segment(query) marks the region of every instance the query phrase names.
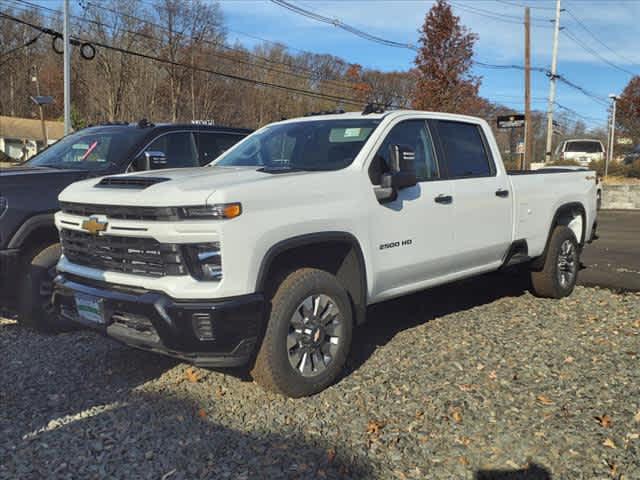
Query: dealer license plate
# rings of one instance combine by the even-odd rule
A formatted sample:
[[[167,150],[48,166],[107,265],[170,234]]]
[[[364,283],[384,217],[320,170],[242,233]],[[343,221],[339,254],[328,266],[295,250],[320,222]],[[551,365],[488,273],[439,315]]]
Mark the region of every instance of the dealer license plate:
[[[101,299],[87,295],[80,294],[76,294],[75,299],[77,311],[80,319],[92,323],[102,324],[105,323],[104,318]]]

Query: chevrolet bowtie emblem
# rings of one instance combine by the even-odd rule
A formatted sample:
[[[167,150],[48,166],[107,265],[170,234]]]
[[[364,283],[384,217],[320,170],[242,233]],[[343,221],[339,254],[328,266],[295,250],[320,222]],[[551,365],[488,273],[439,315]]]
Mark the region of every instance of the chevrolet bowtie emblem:
[[[106,217],[104,217],[93,215],[87,220],[83,221],[82,228],[92,235],[97,235],[101,232],[106,231],[108,224]]]

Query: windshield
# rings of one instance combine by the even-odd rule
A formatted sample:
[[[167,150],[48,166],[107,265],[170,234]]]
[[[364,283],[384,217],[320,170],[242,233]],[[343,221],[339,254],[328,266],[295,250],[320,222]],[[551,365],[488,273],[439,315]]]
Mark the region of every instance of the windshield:
[[[602,148],[600,143],[596,141],[572,141],[567,143],[565,150],[567,152],[594,153],[598,153],[602,152]]]
[[[381,120],[363,119],[351,119],[349,120],[323,120],[281,124],[269,126],[251,135],[231,151],[214,164],[218,166],[253,166],[268,169],[325,170],[339,170],[351,164],[373,131]]]
[[[124,127],[117,130],[109,129],[82,130],[65,137],[41,152],[25,164],[34,167],[49,167],[63,169],[76,169],[96,171],[102,170],[119,163],[142,134],[136,130]]]

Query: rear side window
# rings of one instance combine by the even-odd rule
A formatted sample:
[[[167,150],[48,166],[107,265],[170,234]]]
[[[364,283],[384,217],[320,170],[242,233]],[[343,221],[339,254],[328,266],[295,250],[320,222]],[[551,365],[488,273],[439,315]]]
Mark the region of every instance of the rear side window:
[[[592,141],[571,141],[567,143],[565,149],[566,152],[593,153],[602,153],[602,147],[600,142]]]
[[[492,176],[493,172],[492,165],[486,150],[483,137],[478,126],[473,124],[453,121],[438,121],[438,132],[447,162],[449,177],[456,178]]]
[[[236,143],[244,137],[238,135],[210,132],[199,132],[195,134],[198,146],[199,161],[200,165],[206,165],[210,163]]]
[[[167,162],[166,168],[195,167],[199,165],[197,155],[196,147],[193,135],[189,132],[176,132],[163,135],[157,138],[147,149],[147,151],[157,151],[165,154]]]

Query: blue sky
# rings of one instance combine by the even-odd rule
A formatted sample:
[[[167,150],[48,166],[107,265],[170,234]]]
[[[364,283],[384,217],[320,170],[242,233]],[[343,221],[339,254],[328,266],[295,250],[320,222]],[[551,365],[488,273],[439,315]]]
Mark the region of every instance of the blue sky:
[[[563,0],[560,25],[566,28],[559,38],[558,72],[574,83],[602,97],[621,92],[632,75],[607,64],[586,50],[585,46],[622,69],[640,73],[640,52],[637,47],[637,20],[640,16],[640,0]],[[319,53],[330,53],[364,66],[384,70],[405,70],[411,67],[415,53],[407,49],[401,49],[376,44],[334,27],[296,14],[265,0],[220,0],[229,32],[229,39],[250,46],[257,42],[240,32],[280,41],[292,47]],[[532,65],[546,68],[550,67],[553,29],[550,20],[554,15],[555,0],[452,0],[451,4],[463,23],[480,37],[476,45],[476,60],[497,64],[523,64],[524,26],[517,21],[523,16],[525,3],[532,7]],[[342,21],[378,36],[401,42],[415,43],[426,12],[432,4],[432,0],[290,0],[296,5]],[[523,108],[523,72],[516,70],[492,70],[477,67],[475,73],[483,77],[481,95],[519,110]],[[586,123],[592,127],[606,122],[607,108],[566,85],[559,84],[556,98],[559,103],[589,118]],[[543,73],[532,73],[533,108],[545,110],[549,81]],[[582,45],[576,44],[568,35],[575,37]]]

